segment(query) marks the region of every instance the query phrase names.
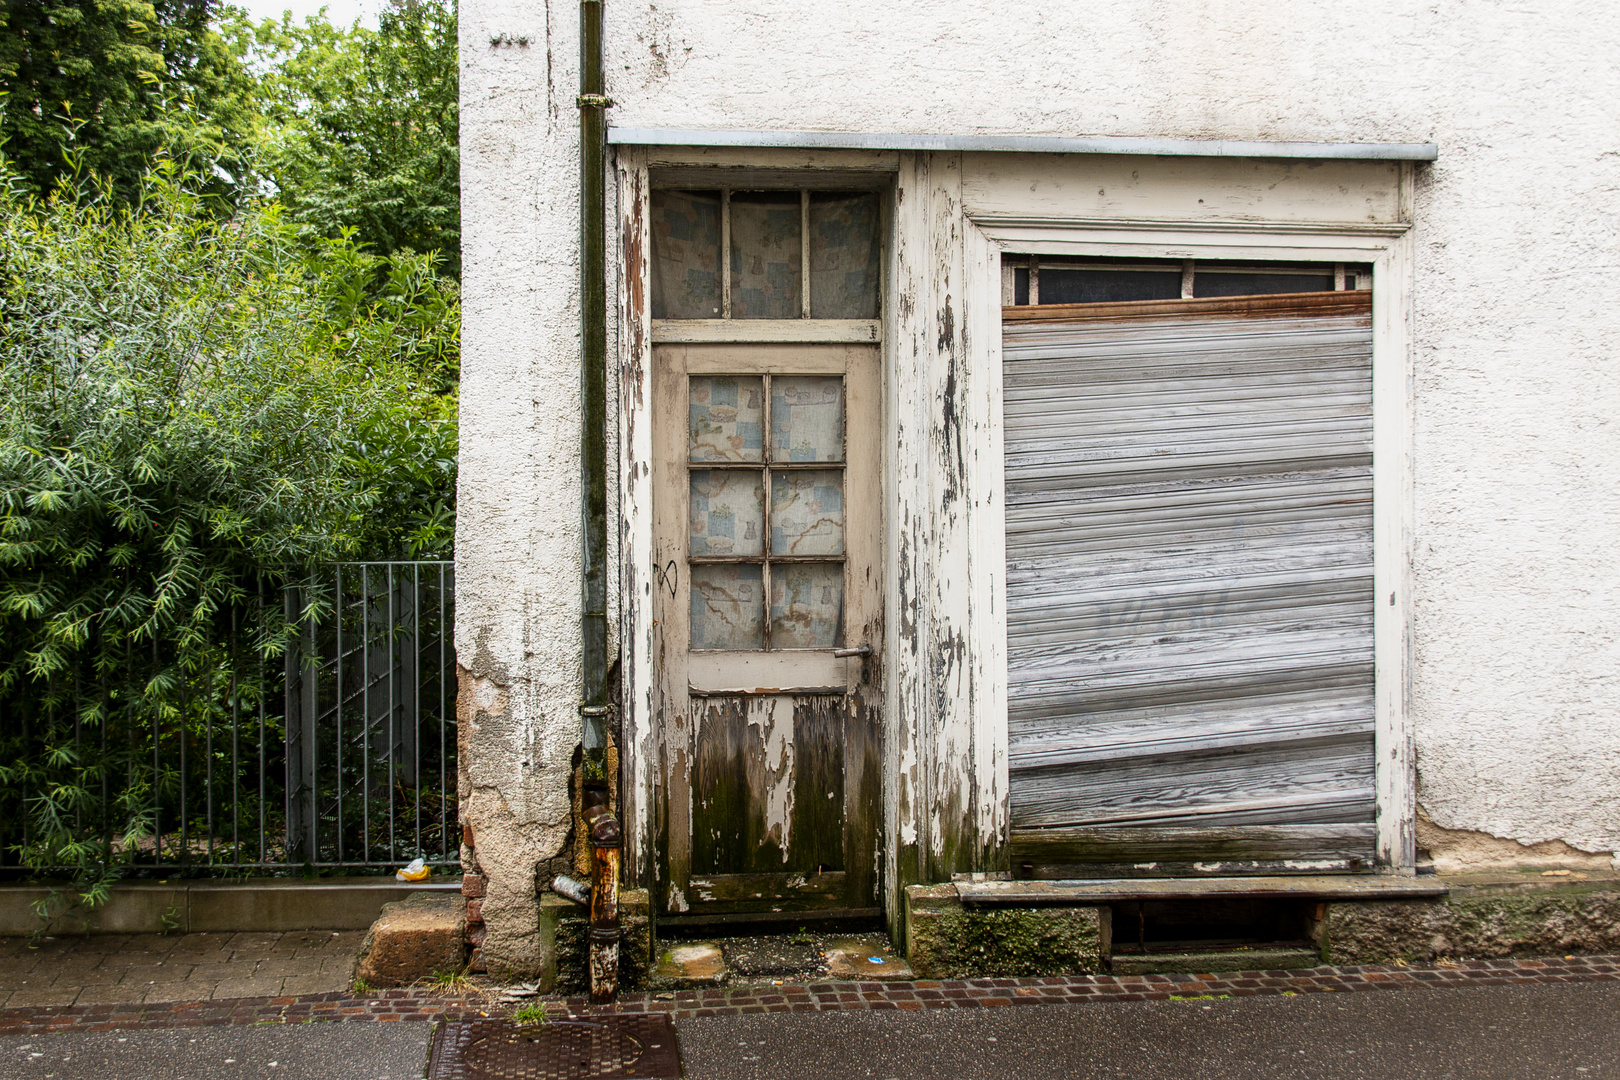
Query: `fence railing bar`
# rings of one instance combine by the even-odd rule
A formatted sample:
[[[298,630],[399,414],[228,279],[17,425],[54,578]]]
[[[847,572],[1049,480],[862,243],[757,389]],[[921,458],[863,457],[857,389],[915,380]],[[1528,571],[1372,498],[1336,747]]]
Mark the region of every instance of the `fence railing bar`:
[[[370,667],[371,653],[370,614],[371,608],[369,567],[362,564],[361,576],[362,584],[362,663],[363,717],[362,730],[365,734],[362,744],[363,763],[362,772],[362,853],[369,861],[373,856],[370,838],[371,746],[371,690]]]
[[[297,711],[301,703],[298,652],[299,638],[289,634],[284,654],[284,764],[284,788],[283,797],[285,817],[283,829],[283,857],[290,862],[294,861],[296,847],[301,841],[299,822],[298,780],[301,769],[301,726],[297,721]],[[286,626],[292,627],[298,606],[294,585],[284,590]]]
[[[314,608],[314,601],[318,585],[311,577],[307,607],[311,610],[306,622],[303,661],[309,677],[305,680],[305,704],[300,714],[303,730],[306,763],[303,778],[308,784],[308,817],[304,835],[305,861],[313,862],[319,856],[318,757],[318,745],[316,721],[320,667],[316,644],[317,618]]]
[[[124,728],[127,745],[132,748],[135,744],[135,720],[133,682],[134,677],[133,658],[133,642],[126,633],[125,640],[125,665],[126,671],[124,697]],[[136,767],[135,754],[130,752],[126,764],[126,791],[135,790],[136,782]]]
[[[18,794],[21,812],[23,843],[25,848],[32,845],[32,816],[28,811],[28,788],[26,784]],[[25,745],[33,745],[33,728],[32,719],[33,711],[25,701],[21,708],[21,724]]]
[[[412,566],[412,587],[413,591],[412,610],[413,627],[412,634],[412,674],[410,690],[413,695],[413,706],[411,720],[416,729],[412,742],[413,758],[412,781],[416,788],[415,809],[415,842],[416,854],[423,854],[421,816],[421,805],[422,801],[420,727],[420,619],[421,596],[420,566]]]
[[[335,763],[334,770],[337,780],[335,784],[336,850],[338,862],[342,862],[344,851],[344,828],[342,775],[343,761],[342,713],[344,684],[343,679],[343,568],[341,564],[335,568],[335,644],[336,688],[334,709],[336,733],[334,751]]]
[[[180,858],[182,862],[190,862],[188,797],[187,742],[187,720],[188,704],[187,683],[182,650],[176,649],[176,669],[179,680],[179,705],[178,716],[180,800],[179,804]]]
[[[154,853],[155,861],[162,862],[162,801],[160,755],[161,732],[160,727],[160,710],[153,708],[153,804],[154,810],[153,829]],[[155,633],[152,644],[152,661],[154,674],[157,670],[159,646]]]
[[[214,725],[211,711],[204,710],[203,721],[206,726],[205,801],[207,828],[207,844],[206,851],[208,864],[213,865],[215,855],[214,800]]]
[[[102,667],[98,680],[100,688],[100,712],[98,750],[98,772],[100,779],[101,796],[99,801],[103,856],[104,863],[111,865],[112,843],[110,808],[110,770],[108,766],[108,735],[112,722],[111,693],[107,681],[106,668]]]
[[[260,690],[257,703],[258,721],[258,755],[259,759],[257,812],[258,842],[257,849],[260,862],[267,862],[266,809],[266,797],[265,786],[268,767],[266,740],[267,721],[265,708],[267,694],[264,687],[267,664],[263,652],[258,652],[256,663],[258,669]],[[262,620],[264,613],[264,597],[263,578],[257,578],[258,613]]]
[[[75,662],[73,670],[73,732],[75,767],[82,770],[82,717],[83,707],[82,684],[82,664]],[[75,798],[73,804],[75,831],[82,829],[82,799]]]
[[[239,632],[238,605],[233,602],[230,613],[231,634],[229,691],[231,703],[231,744],[232,832],[232,859],[240,860],[242,856],[240,844],[240,822],[241,812],[239,750],[240,718],[238,687],[239,649],[238,636]]]
[[[444,629],[445,563],[440,563],[438,567],[438,662],[437,666],[439,699],[438,719],[440,750],[439,764],[440,770],[440,836],[441,858],[448,858],[450,843],[447,821],[448,792],[446,777],[447,761],[445,731],[445,684]],[[456,850],[459,858],[459,843]]]
[[[396,601],[395,563],[389,563],[387,567],[388,599],[388,631],[386,635],[387,658],[389,677],[388,702],[389,706],[388,721],[385,728],[388,756],[388,785],[385,802],[388,810],[389,858],[396,857],[398,850],[396,836],[396,820],[394,796],[395,782],[395,733],[398,723],[396,709],[397,669],[395,655]]]

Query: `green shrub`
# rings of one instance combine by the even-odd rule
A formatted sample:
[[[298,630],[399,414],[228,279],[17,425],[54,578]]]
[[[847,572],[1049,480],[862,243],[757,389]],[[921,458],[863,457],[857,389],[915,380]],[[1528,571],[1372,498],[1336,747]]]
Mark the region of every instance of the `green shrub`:
[[[73,869],[94,904],[121,862],[137,859],[180,776],[154,761],[153,735],[255,706],[259,673],[287,648],[289,621],[280,601],[282,584],[345,558],[432,558],[448,554],[453,534],[459,308],[453,285],[435,274],[429,257],[369,255],[348,236],[300,243],[274,203],[247,207],[228,218],[194,192],[206,186],[177,167],[159,164],[133,202],[115,198],[107,182],[79,178],[42,201],[0,164],[0,642],[0,821],[15,822],[24,803],[28,836],[10,842],[26,867]],[[325,602],[318,592],[302,594],[312,610]]]

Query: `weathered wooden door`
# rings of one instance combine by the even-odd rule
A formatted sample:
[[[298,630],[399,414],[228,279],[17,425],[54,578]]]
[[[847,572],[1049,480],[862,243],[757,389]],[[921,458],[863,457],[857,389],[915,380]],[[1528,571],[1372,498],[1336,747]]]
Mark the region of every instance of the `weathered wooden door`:
[[[667,914],[734,914],[872,909],[877,903],[877,828],[881,817],[877,648],[881,639],[879,389],[876,345],[713,344],[655,347],[654,551],[659,585],[655,610],[663,787],[658,893]]]

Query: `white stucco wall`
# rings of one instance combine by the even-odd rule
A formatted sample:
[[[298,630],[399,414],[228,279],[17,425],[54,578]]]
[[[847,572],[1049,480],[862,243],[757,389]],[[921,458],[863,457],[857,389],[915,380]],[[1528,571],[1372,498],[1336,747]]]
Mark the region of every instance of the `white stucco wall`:
[[[1620,377],[1614,371],[1620,309],[1613,301],[1620,258],[1620,9],[1566,2],[1527,6],[1375,0],[1356,5],[1285,2],[997,4],[959,0],[879,4],[854,0],[606,0],[608,89],[615,126],[1359,141],[1438,142],[1440,161],[1420,170],[1416,193],[1413,701],[1422,805],[1438,826],[1529,842],[1559,839],[1591,852],[1620,849],[1620,649],[1615,628],[1620,603]],[[479,735],[522,747],[500,771],[473,777],[473,806],[502,799],[537,852],[559,840],[577,689],[577,352],[575,290],[576,6],[555,0],[462,0],[465,314],[458,652],[480,686],[505,686],[508,718]],[[529,46],[489,45],[494,36],[529,37]]]

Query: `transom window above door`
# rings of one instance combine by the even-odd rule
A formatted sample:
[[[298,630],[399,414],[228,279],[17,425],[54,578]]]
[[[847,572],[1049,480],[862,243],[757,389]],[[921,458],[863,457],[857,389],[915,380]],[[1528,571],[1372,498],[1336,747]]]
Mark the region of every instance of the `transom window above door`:
[[[843,643],[845,523],[845,401],[842,375],[756,374],[752,375],[690,375],[688,381],[688,552],[691,588],[691,649],[696,650],[834,649]]]
[[[653,319],[683,320],[875,319],[878,315],[881,278],[881,205],[877,192],[805,190],[693,190],[655,189],[651,196],[651,290]]]

